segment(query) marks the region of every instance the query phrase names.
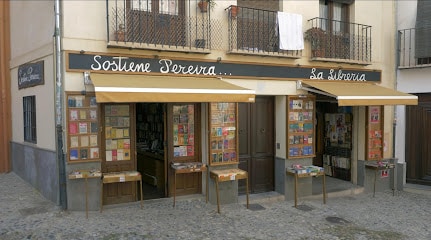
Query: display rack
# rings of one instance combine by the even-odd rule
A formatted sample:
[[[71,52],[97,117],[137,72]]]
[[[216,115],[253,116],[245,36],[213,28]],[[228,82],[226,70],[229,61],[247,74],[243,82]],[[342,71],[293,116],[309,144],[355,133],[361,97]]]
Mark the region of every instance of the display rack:
[[[287,157],[290,159],[296,158],[313,157],[315,156],[314,142],[315,136],[315,97],[311,95],[305,96],[288,96],[287,113],[287,121],[288,119],[287,134],[288,139],[287,142],[287,150],[288,148]]]
[[[130,116],[129,105],[123,105],[117,104],[113,105],[107,104],[104,105],[105,137],[105,158],[107,162],[116,161],[131,160],[131,155],[130,146],[131,142],[130,135]]]
[[[195,156],[195,148],[194,150],[195,142],[195,124],[194,117],[195,113],[193,104],[181,104],[173,106],[173,136],[174,158],[181,157]]]
[[[238,164],[238,159],[237,152],[238,154],[237,121],[237,103],[211,103],[209,106],[209,144],[210,154],[209,158],[210,165]]]
[[[98,118],[99,114],[96,101],[96,97],[93,95],[83,95],[76,93],[67,93],[67,116],[68,148],[67,161],[70,163],[77,162],[100,161],[99,146],[100,139],[99,134],[99,123]]]
[[[325,114],[325,149],[323,157],[323,166],[325,170],[325,174],[337,178],[349,181],[351,178],[351,162],[352,140],[352,115],[349,113],[336,113],[332,114]]]
[[[368,106],[367,109],[367,139],[368,140],[367,145],[366,160],[381,160],[383,156],[383,137],[382,133],[383,127],[383,121],[382,106]]]

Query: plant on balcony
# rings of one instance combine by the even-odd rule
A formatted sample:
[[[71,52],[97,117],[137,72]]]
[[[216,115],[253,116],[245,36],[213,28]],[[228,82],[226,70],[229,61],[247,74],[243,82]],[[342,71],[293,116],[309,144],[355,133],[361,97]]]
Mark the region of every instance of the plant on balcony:
[[[203,11],[203,13],[208,11],[208,9],[212,10],[214,8],[216,4],[215,0],[200,0],[198,4],[198,5],[200,9],[202,13]]]
[[[312,56],[317,57],[322,57],[326,54],[324,54],[326,38],[326,32],[320,28],[316,27],[312,27],[305,32],[304,37],[305,40],[310,41],[312,53]]]

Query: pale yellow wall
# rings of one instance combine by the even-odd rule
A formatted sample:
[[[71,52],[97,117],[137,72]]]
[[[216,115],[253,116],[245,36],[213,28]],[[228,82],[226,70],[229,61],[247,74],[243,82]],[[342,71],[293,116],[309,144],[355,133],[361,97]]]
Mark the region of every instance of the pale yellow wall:
[[[12,108],[12,142],[24,143],[23,120],[23,96],[35,96],[36,102],[36,110],[37,142],[36,146],[39,148],[51,150],[55,150],[56,139],[55,136],[55,118],[54,113],[55,105],[54,94],[55,82],[53,72],[53,56],[48,56],[34,61],[44,61],[44,85],[40,85],[19,90],[18,89],[17,77],[18,73],[18,68],[14,68],[11,70],[12,82],[11,86]]]
[[[55,87],[53,54],[54,50],[53,40],[54,28],[54,1],[21,1],[16,0],[10,1],[11,19],[11,58],[10,62],[11,76],[12,140],[13,142],[24,143],[23,122],[23,97],[36,95],[36,108],[37,142],[36,147],[46,149],[55,150],[55,118],[54,113],[55,109],[54,90]],[[44,61],[44,84],[28,88],[18,90],[18,67],[24,64],[39,61]]]

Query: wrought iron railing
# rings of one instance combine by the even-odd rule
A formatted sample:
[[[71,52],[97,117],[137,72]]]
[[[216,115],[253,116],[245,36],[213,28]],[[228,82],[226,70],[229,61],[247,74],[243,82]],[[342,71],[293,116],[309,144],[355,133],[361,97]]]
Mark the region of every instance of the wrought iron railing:
[[[209,50],[215,48],[219,48],[221,44],[221,38],[217,37],[217,32],[211,29],[221,29],[221,24],[218,20],[211,19],[211,9],[207,11],[201,11],[198,7],[199,0],[187,0],[184,6],[179,6],[173,9],[165,9],[164,13],[159,8],[156,12],[150,1],[136,0],[132,1],[126,0],[107,0],[107,20],[108,42],[112,45],[141,48],[160,49],[176,49],[180,51]],[[184,3],[182,0],[177,3]]]
[[[372,27],[368,25],[339,21],[331,20],[323,18],[315,18],[308,20],[311,26],[304,34],[304,39],[310,42],[311,52],[311,58],[318,58],[335,59],[340,61],[364,63],[365,64],[371,63],[371,57],[372,49],[371,40],[372,38],[371,33]]]
[[[431,67],[431,50],[429,50],[428,44],[423,42],[424,41],[429,41],[429,37],[431,36],[431,28],[412,28],[408,29],[398,30],[398,68],[412,68],[427,67]],[[420,35],[422,35],[422,41],[420,36]]]
[[[229,52],[234,53],[268,55],[274,55],[292,57],[302,57],[302,50],[280,50],[279,45],[279,37],[277,25],[277,12],[267,10],[236,6],[231,6],[227,7],[228,15],[228,42]]]

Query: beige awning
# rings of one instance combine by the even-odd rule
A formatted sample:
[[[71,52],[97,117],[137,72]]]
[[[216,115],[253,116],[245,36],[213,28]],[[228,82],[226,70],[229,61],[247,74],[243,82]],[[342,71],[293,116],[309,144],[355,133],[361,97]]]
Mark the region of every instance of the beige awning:
[[[94,84],[97,102],[191,102],[255,102],[255,91],[228,83],[216,77],[212,78],[182,77],[166,76],[111,74],[105,74],[91,73],[91,79]]]
[[[369,83],[348,82],[334,81],[303,81],[298,83],[298,88],[309,91],[333,97],[338,100],[338,106],[358,106],[381,105],[418,105],[418,97],[414,95],[401,92],[395,90]]]

